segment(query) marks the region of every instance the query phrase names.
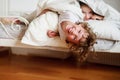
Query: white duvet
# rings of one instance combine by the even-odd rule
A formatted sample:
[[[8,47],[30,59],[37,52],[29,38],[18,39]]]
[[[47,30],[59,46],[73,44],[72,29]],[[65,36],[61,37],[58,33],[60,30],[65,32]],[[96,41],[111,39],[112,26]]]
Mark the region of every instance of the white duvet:
[[[40,0],[38,4],[38,7],[34,13],[34,15],[30,16],[29,15],[29,19],[33,19],[34,20],[30,23],[29,27],[21,41],[22,43],[37,46],[52,46],[61,47],[65,48],[69,46],[64,42],[61,41],[59,37],[51,38],[48,37],[46,33],[48,29],[54,30],[57,31],[58,18],[58,14],[53,12],[49,12],[44,14],[40,16],[39,15],[42,10],[46,9],[50,9],[59,13],[60,15],[61,11],[68,10],[73,12],[77,14],[75,15],[79,15],[79,18],[80,16],[82,20],[84,16],[82,13],[79,4],[75,1],[77,0]],[[95,12],[101,15],[105,16],[104,20],[99,22],[100,21],[89,21],[87,22],[91,25],[90,26],[97,35],[98,39],[107,39],[120,41],[120,13],[118,11],[111,7],[102,0],[79,0],[89,5],[94,11]],[[101,25],[103,26],[100,26]]]
[[[47,46],[62,47],[66,47],[66,43],[62,41],[61,41],[59,37],[51,38],[50,39],[47,35],[47,31],[49,30],[52,30],[57,31],[57,26],[56,28],[58,20],[58,15],[56,13],[52,12],[47,12],[47,13],[40,16],[33,20],[29,25],[29,27],[24,36],[22,40],[22,44],[23,43],[36,46]]]

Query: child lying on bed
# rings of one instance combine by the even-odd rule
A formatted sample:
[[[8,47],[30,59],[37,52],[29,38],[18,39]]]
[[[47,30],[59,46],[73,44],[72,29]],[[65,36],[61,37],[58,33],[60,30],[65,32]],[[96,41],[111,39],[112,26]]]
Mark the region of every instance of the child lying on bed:
[[[93,12],[93,10],[87,5],[81,2],[80,3],[82,11],[82,12],[84,15],[84,21],[91,20],[103,20],[104,18],[104,16],[102,16]],[[48,34],[48,36],[52,38],[52,37],[59,36],[59,33],[58,33],[54,31],[49,30],[47,34]],[[69,15],[67,16],[71,15],[68,13],[64,13],[64,15]]]
[[[96,40],[96,36],[93,32],[88,26],[87,23],[83,22],[80,22],[83,20],[81,20],[72,13],[68,11],[65,12],[65,10],[59,17],[59,29],[58,27],[59,35],[58,32],[53,31],[49,30],[47,34],[50,37],[54,37],[60,35],[60,37],[61,39],[73,44],[73,45],[77,45],[78,46],[73,46],[71,47],[71,51],[78,51],[77,54],[79,56],[78,59],[81,63],[82,62],[86,59],[89,52],[91,48],[91,46],[92,48]],[[96,14],[92,11],[92,9],[87,6],[88,5],[82,4],[81,7],[82,11],[84,15],[84,21],[91,20],[91,19],[94,20],[103,20],[104,17]]]
[[[84,21],[91,20],[103,20],[104,17],[93,12],[93,11],[89,6],[85,4],[80,2],[82,11],[84,15]],[[76,21],[80,21],[76,19],[77,20],[73,21],[75,19],[76,17],[70,12],[63,12],[62,16],[61,14],[60,16],[62,20],[59,22],[61,23],[61,21],[65,20],[70,19],[74,19],[69,21],[74,22],[72,23],[69,23],[75,26],[77,26],[77,24],[73,24],[73,23],[77,23]],[[54,31],[48,30],[48,31],[47,35],[52,38],[52,37],[59,36],[59,33]],[[61,34],[64,32],[60,32]],[[65,35],[61,35],[63,36]],[[65,37],[61,37],[63,38]],[[70,41],[69,39],[68,41]],[[66,15],[67,15],[67,16],[66,17]],[[83,27],[84,27],[84,26],[83,25]]]
[[[61,15],[60,13],[59,19],[60,17],[59,24],[59,29],[58,31],[60,32],[48,31],[47,33],[47,30],[52,28],[49,28],[48,29],[49,25],[51,27],[52,22],[53,23],[54,23],[55,28],[58,21],[58,15],[56,14],[55,18],[51,15],[50,14],[50,18],[45,18],[48,16],[45,16],[48,15],[46,11],[45,11],[46,15],[45,15],[41,16],[37,18],[30,24],[29,29],[26,34],[25,37],[24,37],[22,42],[26,44],[36,45],[38,46],[42,44],[38,43],[41,41],[42,42],[42,40],[39,40],[45,37],[40,38],[42,37],[40,36],[46,36],[43,40],[46,40],[45,42],[50,39],[47,37],[49,36],[50,37],[54,37],[58,35],[60,35],[60,38],[64,40],[65,41],[72,43],[73,43],[74,46],[75,44],[75,48],[72,47],[71,49],[72,51],[76,51],[77,52],[79,57],[80,57],[80,61],[84,61],[88,54],[88,52],[95,42],[96,37],[94,33],[92,32],[90,28],[86,27],[88,26],[87,24],[82,22],[83,20],[79,18],[83,16],[84,15],[80,16],[77,16],[80,14],[74,15],[77,14],[71,11],[70,13],[67,9],[67,11],[62,13]],[[93,13],[94,13],[90,8],[90,12],[89,15],[92,12],[92,15],[88,16],[91,17],[87,19],[87,17],[84,18],[84,21],[86,21],[90,19],[102,20],[104,17],[94,14]],[[43,30],[42,29],[44,30],[44,35],[42,32],[42,35],[37,35],[40,34],[41,34],[42,31],[39,30]],[[99,19],[100,18],[95,18],[97,17],[96,16],[101,18]],[[49,35],[47,36],[46,33]],[[57,31],[56,28],[55,31]],[[55,41],[52,39],[51,39],[51,40]],[[87,15],[86,13],[85,16]],[[41,25],[44,24],[46,25]],[[80,45],[79,43],[80,40]],[[46,7],[45,9],[47,9]],[[42,13],[44,14],[44,12]],[[54,30],[53,28],[52,30]],[[56,23],[55,22],[56,20]]]

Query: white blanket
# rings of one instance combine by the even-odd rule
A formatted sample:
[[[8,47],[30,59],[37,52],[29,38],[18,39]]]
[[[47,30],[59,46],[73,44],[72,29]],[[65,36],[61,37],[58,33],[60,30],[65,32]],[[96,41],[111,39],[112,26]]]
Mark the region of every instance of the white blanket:
[[[46,33],[48,29],[55,30],[57,30],[57,25],[58,21],[57,23],[58,18],[57,16],[58,14],[53,12],[49,12],[45,14],[42,15],[42,16],[37,17],[40,14],[40,12],[44,10],[45,9],[50,9],[54,11],[57,11],[60,15],[61,11],[68,10],[73,12],[77,14],[75,15],[80,15],[78,16],[82,18],[81,19],[84,17],[82,13],[79,5],[76,1],[77,0],[40,0],[39,4],[38,2],[38,7],[36,11],[35,12],[34,17],[32,17],[33,18],[35,18],[31,23],[30,23],[29,27],[24,36],[22,40],[22,43],[36,46],[53,46],[66,48],[68,46],[65,42],[61,42],[61,41],[58,36],[55,40],[55,38],[49,38],[46,34],[48,33]],[[119,35],[117,35],[119,38],[120,32],[120,24],[118,23],[120,23],[119,19],[120,21],[119,14],[120,16],[119,12],[118,12],[107,4],[102,1],[104,0],[79,0],[85,2],[87,4],[96,12],[102,15],[104,15],[106,20],[108,20],[107,23],[110,20],[112,20],[113,23],[117,25],[117,27],[115,26],[111,27],[112,29],[110,29],[111,30],[113,30],[116,27],[117,29],[116,30],[118,31]],[[109,32],[105,33],[105,35],[109,34],[108,35],[106,39],[112,39],[110,35],[111,35],[110,32],[111,31],[107,30]],[[100,31],[100,29],[94,29],[97,28],[97,25],[95,28],[93,25],[94,30],[97,30]],[[104,25],[102,29],[101,27],[101,30],[104,29]],[[103,10],[103,6],[107,6],[104,8]],[[113,16],[113,15],[117,15],[118,16]],[[49,25],[53,25],[52,27]],[[106,38],[102,36],[104,39]],[[110,28],[107,28],[105,29],[109,29]],[[120,38],[116,39],[119,40]],[[103,32],[102,35],[104,35]],[[98,31],[94,31],[96,32]],[[114,35],[116,35],[115,33]],[[35,17],[36,17],[38,18],[36,18]],[[101,39],[101,36],[100,37]]]
[[[76,0],[39,0],[37,7],[37,9],[31,13],[31,14],[26,17],[29,21],[31,21],[35,18],[45,9],[50,9],[54,11],[57,11],[59,14],[61,11],[68,10],[69,10],[75,13],[80,17],[81,17],[82,20],[84,16],[81,11],[80,6]],[[108,20],[112,20],[120,22],[120,13],[109,5],[102,0],[79,0],[77,1],[81,1],[88,5],[90,6],[88,7],[91,7],[93,11],[101,15],[105,16],[105,18],[103,19]]]
[[[29,21],[31,21],[37,17],[38,17],[41,12],[45,9],[49,9],[57,12],[60,14],[61,14],[61,12],[65,10],[69,10],[69,11],[73,12],[81,18],[83,19],[83,15],[81,10],[80,7],[80,6],[76,0],[39,0],[38,4],[37,5],[37,9],[31,13],[31,14],[26,17]]]

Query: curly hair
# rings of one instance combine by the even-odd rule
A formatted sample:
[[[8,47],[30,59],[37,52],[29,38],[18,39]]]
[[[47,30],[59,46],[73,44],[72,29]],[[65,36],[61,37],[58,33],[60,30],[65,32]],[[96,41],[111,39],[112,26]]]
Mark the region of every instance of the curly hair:
[[[87,26],[89,26],[88,23],[84,22],[80,22],[79,24],[81,24],[83,28],[87,31],[89,35],[85,42],[79,42],[79,44],[78,45],[74,44],[73,43],[70,47],[70,50],[73,54],[79,63],[80,63],[84,62],[87,58],[91,50],[95,50],[94,49],[93,45],[96,43],[96,35],[92,30],[92,29]]]

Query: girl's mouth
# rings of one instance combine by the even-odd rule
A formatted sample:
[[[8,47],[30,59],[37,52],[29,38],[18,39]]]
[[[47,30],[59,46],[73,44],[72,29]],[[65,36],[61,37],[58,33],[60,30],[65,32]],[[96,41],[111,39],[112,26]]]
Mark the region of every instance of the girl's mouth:
[[[67,25],[66,27],[66,31],[69,33],[72,33],[73,31],[73,27],[71,25]]]

